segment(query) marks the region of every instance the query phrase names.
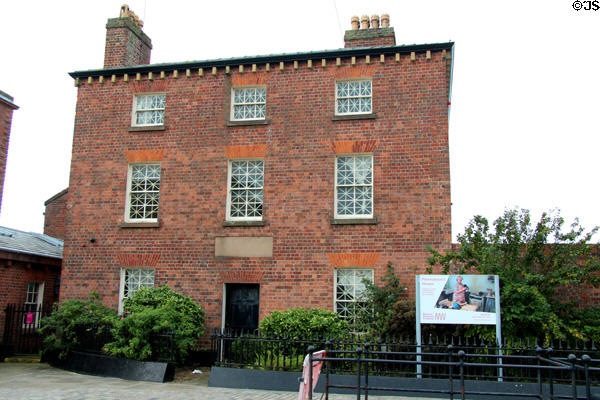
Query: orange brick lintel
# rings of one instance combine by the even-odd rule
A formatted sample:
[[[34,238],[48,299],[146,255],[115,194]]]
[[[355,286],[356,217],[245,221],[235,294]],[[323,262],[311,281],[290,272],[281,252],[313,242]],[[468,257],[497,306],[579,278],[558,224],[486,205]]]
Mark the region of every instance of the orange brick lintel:
[[[333,267],[374,267],[380,255],[381,254],[375,253],[330,253],[328,255],[330,260]]]
[[[249,145],[247,146],[228,146],[224,148],[224,151],[228,158],[228,159],[243,158],[262,158],[266,157],[267,153],[267,145]]]
[[[334,141],[332,144],[333,151],[337,154],[358,153],[372,153],[375,149],[377,144],[377,140],[370,140],[366,141]]]
[[[232,86],[239,86],[260,85],[265,85],[267,82],[267,77],[263,74],[247,74],[243,75],[233,75],[231,79]]]
[[[159,254],[131,254],[118,253],[116,256],[118,264],[122,267],[155,267],[158,263],[160,256]]]
[[[261,272],[232,271],[227,272],[220,273],[221,281],[224,283],[260,283],[263,277],[263,273]]]
[[[132,163],[133,162],[145,162],[158,161],[162,161],[167,150],[137,150],[135,151],[125,151],[125,155],[128,162]]]

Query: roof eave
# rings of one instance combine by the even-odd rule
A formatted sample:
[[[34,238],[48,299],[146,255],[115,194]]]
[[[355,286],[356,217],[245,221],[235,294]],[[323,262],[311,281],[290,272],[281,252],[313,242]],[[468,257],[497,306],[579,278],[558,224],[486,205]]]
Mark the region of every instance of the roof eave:
[[[18,249],[4,247],[0,247],[0,251],[12,252],[13,253],[29,255],[41,257],[45,257],[55,259],[62,260],[62,258],[64,257],[51,254],[30,251]]]
[[[84,78],[98,76],[104,76],[166,71],[175,70],[221,67],[236,65],[247,65],[256,64],[312,60],[324,58],[328,59],[342,57],[388,54],[404,54],[412,52],[451,50],[455,42],[443,42],[445,43],[421,44],[393,46],[349,48],[300,53],[295,53],[268,55],[209,60],[172,63],[152,64],[117,68],[75,71],[68,74],[73,78]]]

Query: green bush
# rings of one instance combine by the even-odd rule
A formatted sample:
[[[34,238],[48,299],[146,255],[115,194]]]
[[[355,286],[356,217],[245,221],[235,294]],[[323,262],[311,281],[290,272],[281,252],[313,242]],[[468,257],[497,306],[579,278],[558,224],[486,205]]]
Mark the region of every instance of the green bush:
[[[141,288],[130,298],[124,300],[124,310],[130,314],[118,321],[114,330],[115,341],[106,345],[108,353],[114,356],[140,360],[147,360],[168,357],[167,340],[159,335],[169,332],[173,332],[173,355],[177,361],[183,361],[190,350],[194,348],[199,338],[204,331],[204,310],[190,298],[174,291],[166,286],[155,288]]]
[[[53,311],[50,316],[42,318],[39,331],[45,337],[42,344],[42,351],[44,355],[52,357],[55,354],[59,359],[64,360],[69,351],[80,344],[81,335],[84,330],[89,331],[96,328],[98,332],[106,327],[113,327],[118,319],[115,311],[103,305],[99,302],[97,293],[91,293],[89,301],[75,300],[70,300],[55,305]]]
[[[293,308],[283,311],[274,311],[260,322],[260,331],[262,335],[270,337],[285,337],[294,339],[317,338],[337,338],[347,334],[351,331],[348,323],[340,318],[336,313],[322,309],[317,309]]]
[[[491,225],[485,217],[476,216],[469,222],[463,234],[458,235],[459,246],[445,255],[432,249],[432,256],[429,260],[431,266],[442,266],[442,272],[492,274],[499,275],[501,296],[503,337],[510,339],[525,338],[536,338],[541,342],[547,344],[556,339],[581,340],[587,341],[599,337],[600,317],[596,310],[579,310],[578,307],[586,305],[569,302],[567,294],[569,290],[583,289],[589,285],[596,287],[600,286],[600,259],[593,251],[594,247],[590,242],[599,229],[595,227],[587,232],[576,220],[567,227],[559,212],[543,213],[538,222],[532,221],[529,210],[518,209],[508,210]],[[496,336],[492,326],[470,326],[465,334],[492,339]]]

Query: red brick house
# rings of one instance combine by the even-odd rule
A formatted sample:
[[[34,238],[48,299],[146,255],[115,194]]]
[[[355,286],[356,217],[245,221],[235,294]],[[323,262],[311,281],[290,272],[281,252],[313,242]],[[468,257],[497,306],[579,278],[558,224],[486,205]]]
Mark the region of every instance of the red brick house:
[[[13,97],[2,91],[0,91],[0,209],[1,209],[3,189],[5,175],[9,141],[13,111],[19,108],[13,101],[14,101]]]
[[[119,18],[108,19],[104,68],[70,73],[78,89],[70,181],[66,202],[66,229],[61,299],[85,298],[92,289],[99,292],[104,304],[117,308],[122,300],[143,285],[167,285],[196,299],[206,310],[208,327],[252,328],[271,311],[293,307],[322,307],[347,316],[362,288],[361,277],[380,281],[390,261],[408,288],[414,287],[414,275],[426,268],[426,245],[449,251],[451,238],[448,118],[453,43],[398,46],[387,15],[353,21],[353,29],[346,32],[344,48],[325,51],[150,65],[151,42],[137,17],[124,7]]]
[[[25,310],[35,312],[42,307],[46,309],[58,300],[63,246],[62,240],[38,233],[26,232],[0,226],[0,331],[6,339],[5,325],[6,315],[5,310],[7,305],[14,304],[18,311]],[[25,329],[35,328],[36,320],[26,324],[22,323],[15,327],[19,332]]]
[[[4,353],[4,347],[13,344],[12,340],[17,335],[34,333],[40,316],[38,310],[50,305],[58,300],[63,241],[46,235],[29,232],[25,232],[5,227],[0,227],[0,358]],[[12,121],[12,112],[19,108],[13,103],[13,98],[4,92],[0,91],[0,206],[1,203],[9,140]],[[14,312],[9,313],[7,308],[9,304],[14,305]],[[7,324],[7,315],[11,322]]]

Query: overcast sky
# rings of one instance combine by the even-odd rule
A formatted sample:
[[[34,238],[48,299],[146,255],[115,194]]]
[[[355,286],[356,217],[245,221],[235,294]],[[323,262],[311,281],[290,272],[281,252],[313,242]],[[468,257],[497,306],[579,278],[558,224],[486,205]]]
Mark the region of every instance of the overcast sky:
[[[558,207],[569,221],[577,215],[587,228],[600,223],[598,178],[600,71],[600,11],[574,10],[572,0],[490,2],[463,0],[396,1],[356,0],[252,1],[189,1],[129,0],[130,8],[145,21],[144,30],[153,41],[152,63],[173,62],[276,53],[343,48],[343,31],[350,29],[350,16],[388,13],[398,44],[456,41],[450,124],[450,143],[453,239],[475,213],[493,219],[512,206],[528,207],[535,214]],[[43,230],[43,201],[68,186],[73,127],[77,91],[67,72],[101,68],[103,64],[106,19],[117,17],[123,0],[81,1],[6,1],[2,4],[0,89],[13,96],[20,109],[14,112],[4,190],[0,225],[37,233]]]

